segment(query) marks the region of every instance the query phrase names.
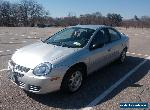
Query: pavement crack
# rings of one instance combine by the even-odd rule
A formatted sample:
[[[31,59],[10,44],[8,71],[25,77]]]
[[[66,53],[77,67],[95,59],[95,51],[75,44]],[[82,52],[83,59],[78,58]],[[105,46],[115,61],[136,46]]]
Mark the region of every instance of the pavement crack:
[[[142,101],[139,95],[138,94],[139,101],[142,102]]]
[[[144,91],[144,88],[140,93],[140,95],[142,95]]]

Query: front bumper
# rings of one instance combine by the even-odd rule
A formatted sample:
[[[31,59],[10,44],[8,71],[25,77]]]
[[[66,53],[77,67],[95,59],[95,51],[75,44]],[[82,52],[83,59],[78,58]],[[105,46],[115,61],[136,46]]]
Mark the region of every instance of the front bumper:
[[[9,79],[10,79],[14,82],[21,88],[27,91],[32,92],[38,94],[43,94],[59,90],[60,88],[62,79],[59,77],[42,77],[34,76],[36,75],[31,76],[26,73],[27,74],[24,74],[20,72],[12,72],[11,69],[8,73]],[[30,70],[29,72],[31,72]]]

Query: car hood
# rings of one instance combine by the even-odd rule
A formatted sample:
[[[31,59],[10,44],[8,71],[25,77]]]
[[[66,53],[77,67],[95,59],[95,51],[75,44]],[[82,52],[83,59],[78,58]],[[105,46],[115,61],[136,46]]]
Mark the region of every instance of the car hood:
[[[77,48],[70,48],[58,46],[53,45],[44,43],[42,42],[38,42],[33,44],[32,44],[24,47],[18,50],[13,54],[12,59],[15,63],[20,65],[26,67],[33,69],[34,68],[39,64],[45,62],[49,62],[51,63],[61,58],[71,54],[77,51],[79,49]]]

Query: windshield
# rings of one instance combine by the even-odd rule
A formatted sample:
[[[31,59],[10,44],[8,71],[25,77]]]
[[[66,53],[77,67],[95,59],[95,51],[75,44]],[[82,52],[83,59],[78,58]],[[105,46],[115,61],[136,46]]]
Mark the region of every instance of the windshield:
[[[85,46],[90,38],[94,32],[94,30],[93,29],[81,28],[73,27],[75,28],[67,28],[55,34],[51,37],[50,37],[44,41],[45,43],[50,44],[51,44],[64,47],[75,48],[81,48]]]

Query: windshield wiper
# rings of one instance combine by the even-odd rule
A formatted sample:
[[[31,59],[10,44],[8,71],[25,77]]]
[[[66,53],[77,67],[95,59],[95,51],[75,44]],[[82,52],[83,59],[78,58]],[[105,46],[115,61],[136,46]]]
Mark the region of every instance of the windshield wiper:
[[[46,42],[47,44],[51,44],[59,46],[62,44],[59,42]]]
[[[60,42],[47,42],[47,44],[50,44],[60,46],[65,47],[72,48],[74,47],[67,44],[68,43]]]
[[[67,44],[63,42],[62,41],[61,46],[64,47],[73,48],[73,46]]]

